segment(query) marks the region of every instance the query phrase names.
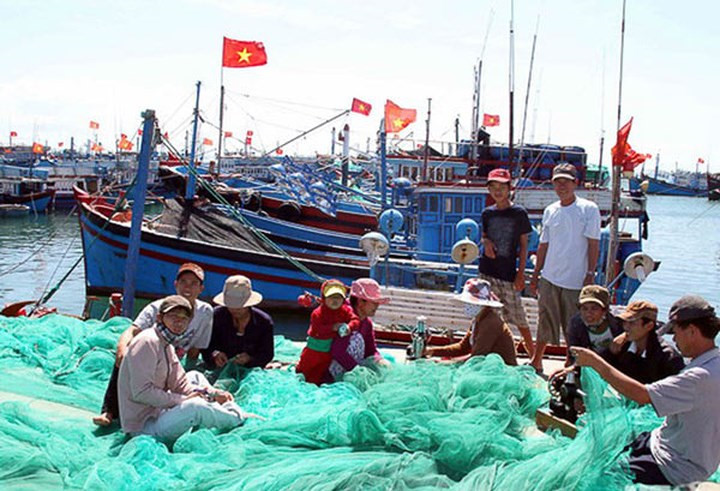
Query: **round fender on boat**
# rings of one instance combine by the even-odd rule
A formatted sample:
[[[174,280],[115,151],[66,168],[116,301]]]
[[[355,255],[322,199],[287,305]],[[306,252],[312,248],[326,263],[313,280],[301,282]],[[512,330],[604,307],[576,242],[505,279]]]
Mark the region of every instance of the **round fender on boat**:
[[[282,203],[278,209],[278,218],[289,221],[296,221],[302,216],[302,211],[300,207],[296,202],[287,201]]]

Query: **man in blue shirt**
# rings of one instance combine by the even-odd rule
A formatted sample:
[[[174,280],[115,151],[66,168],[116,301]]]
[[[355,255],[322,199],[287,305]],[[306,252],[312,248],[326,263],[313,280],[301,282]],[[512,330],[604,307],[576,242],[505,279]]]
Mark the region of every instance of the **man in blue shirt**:
[[[713,307],[700,296],[686,295],[677,300],[670,309],[669,320],[661,332],[672,333],[680,353],[692,361],[678,374],[670,376],[653,383],[645,385],[623,374],[591,350],[577,347],[571,348],[578,365],[592,367],[618,392],[641,405],[651,403],[658,415],[667,417],[661,426],[649,433],[643,433],[632,442],[629,463],[637,483],[678,486],[705,480],[715,472],[720,464],[720,352],[715,344],[715,338],[720,330],[720,322]]]

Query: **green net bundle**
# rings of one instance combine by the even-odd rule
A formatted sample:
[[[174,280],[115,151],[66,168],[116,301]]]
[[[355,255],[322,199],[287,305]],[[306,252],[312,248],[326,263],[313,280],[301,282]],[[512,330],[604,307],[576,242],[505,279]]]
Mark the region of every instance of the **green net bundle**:
[[[357,367],[340,382],[318,388],[304,382],[290,369],[248,371],[231,364],[218,375],[217,385],[233,392],[240,406],[267,419],[251,421],[225,434],[205,429],[184,434],[169,448],[149,437],[127,438],[117,427],[102,430],[93,426],[87,415],[78,416],[69,406],[97,412],[113,364],[116,339],[129,324],[128,319],[83,322],[58,315],[37,320],[0,318],[0,390],[6,396],[0,406],[0,487],[29,489],[72,488],[107,489],[298,489],[514,489],[621,489],[631,485],[622,450],[637,433],[657,426],[660,421],[649,408],[632,408],[613,394],[594,372],[584,370],[583,382],[589,410],[574,441],[554,432],[545,434],[535,430],[534,411],[548,402],[547,384],[526,367],[506,367],[498,356],[477,357],[459,366],[425,361],[382,368]],[[299,348],[281,336],[276,338],[277,358],[290,361],[299,357]],[[50,412],[26,402],[10,400],[9,393],[60,403]]]

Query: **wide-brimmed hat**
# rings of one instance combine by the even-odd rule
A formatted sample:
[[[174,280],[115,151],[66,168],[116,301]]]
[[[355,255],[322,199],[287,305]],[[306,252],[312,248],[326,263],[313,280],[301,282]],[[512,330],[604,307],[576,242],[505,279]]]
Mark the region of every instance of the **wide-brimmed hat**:
[[[362,278],[352,282],[350,296],[380,304],[386,304],[390,302],[390,298],[382,295],[380,285],[374,280],[370,278]]]
[[[181,309],[185,310],[190,318],[194,317],[193,316],[193,307],[189,300],[179,295],[172,295],[163,299],[160,305],[159,310],[160,314],[164,315],[175,309]]]
[[[604,287],[599,285],[585,285],[582,289],[579,295],[578,304],[582,305],[586,303],[595,303],[599,305],[604,309],[608,308],[610,295],[608,290]]]
[[[501,308],[503,305],[495,294],[491,290],[491,286],[488,281],[477,278],[470,278],[464,285],[462,293],[453,297],[457,301],[474,305],[491,307],[496,308]]]
[[[571,164],[566,163],[562,163],[557,165],[553,168],[552,175],[552,179],[553,181],[560,178],[569,179],[574,181],[577,177],[577,170],[575,166]]]
[[[700,319],[714,317],[715,315],[715,310],[705,299],[697,295],[685,295],[676,301],[671,307],[668,318],[668,322],[664,325],[661,331],[662,334],[668,333],[672,333],[679,323]]]
[[[259,304],[263,298],[261,294],[252,290],[251,280],[245,276],[241,275],[235,275],[227,278],[224,285],[223,290],[220,294],[216,295],[213,300],[217,304],[230,308],[237,308],[250,307]]]
[[[204,282],[204,270],[198,265],[194,263],[183,263],[180,267],[176,275],[177,280],[183,273],[188,272],[192,273],[199,279],[201,283]]]
[[[640,318],[650,319],[656,322],[658,314],[658,306],[648,301],[641,300],[637,301],[634,301],[628,304],[624,312],[620,313],[617,317],[622,320],[630,322]]]

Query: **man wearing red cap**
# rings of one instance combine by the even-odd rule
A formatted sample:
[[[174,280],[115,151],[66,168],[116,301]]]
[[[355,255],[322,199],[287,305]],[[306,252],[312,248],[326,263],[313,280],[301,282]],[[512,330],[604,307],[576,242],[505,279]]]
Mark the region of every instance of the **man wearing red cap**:
[[[189,325],[181,340],[176,345],[177,356],[181,359],[186,353],[191,361],[197,359],[200,351],[208,346],[212,333],[213,309],[209,304],[198,299],[204,288],[204,271],[200,266],[194,263],[185,263],[179,267],[174,284],[176,293],[189,301],[193,307],[193,315]],[[112,423],[113,419],[119,415],[119,410],[117,396],[117,383],[120,364],[127,351],[130,341],[142,331],[153,327],[156,323],[162,299],[148,304],[138,315],[130,327],[123,332],[118,340],[116,356],[116,362],[107,387],[100,416],[93,417],[93,422],[100,426],[106,426]]]
[[[525,278],[524,273],[528,251],[528,239],[532,229],[527,212],[523,207],[515,204],[510,200],[511,184],[511,174],[507,169],[499,168],[491,171],[488,176],[488,190],[495,204],[485,208],[481,215],[484,252],[479,264],[479,276],[490,283],[492,291],[498,296],[503,305],[502,314],[505,322],[515,326],[522,335],[526,351],[529,357],[533,356],[534,347],[524,308],[521,301],[520,293],[525,287]]]

